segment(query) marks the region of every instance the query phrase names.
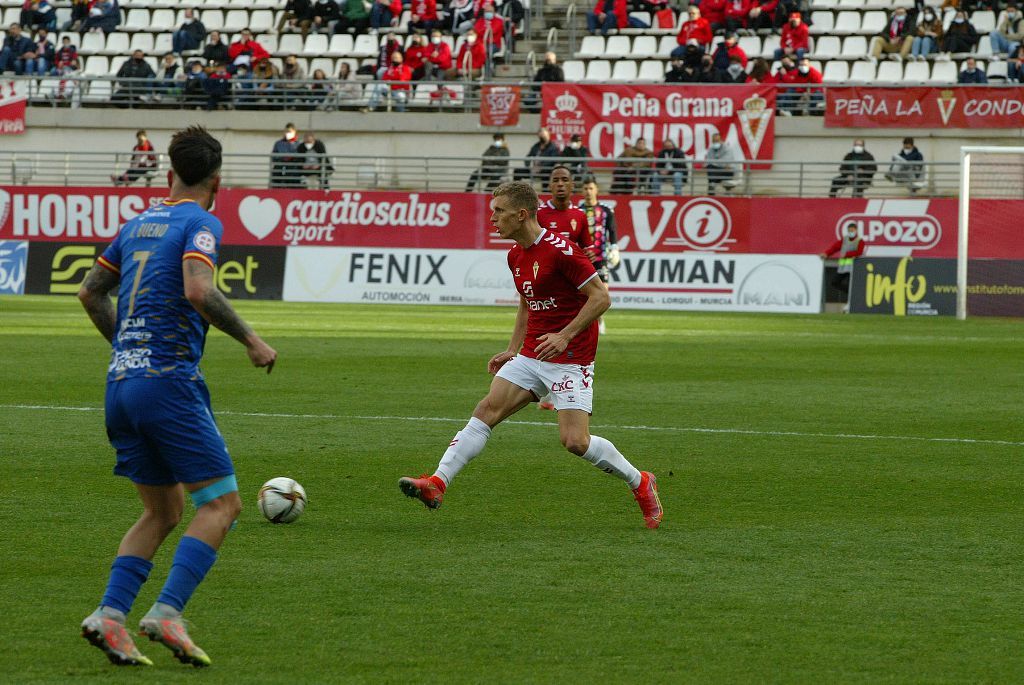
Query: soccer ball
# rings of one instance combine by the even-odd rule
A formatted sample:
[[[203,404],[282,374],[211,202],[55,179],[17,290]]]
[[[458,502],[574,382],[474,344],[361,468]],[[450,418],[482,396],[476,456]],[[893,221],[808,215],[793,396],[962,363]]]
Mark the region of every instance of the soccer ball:
[[[266,519],[273,523],[290,523],[298,519],[305,509],[307,498],[304,488],[296,481],[287,477],[277,477],[266,482],[260,489],[258,493],[258,505],[259,509]]]

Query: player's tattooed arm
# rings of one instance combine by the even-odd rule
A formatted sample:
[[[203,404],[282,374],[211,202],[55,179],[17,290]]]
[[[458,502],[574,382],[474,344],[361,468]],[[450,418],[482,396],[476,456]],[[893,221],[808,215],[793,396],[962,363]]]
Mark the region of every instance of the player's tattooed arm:
[[[109,294],[119,284],[119,276],[101,265],[95,264],[88,273],[78,293],[78,297],[93,323],[108,342],[113,342],[116,326],[116,310],[113,302]]]

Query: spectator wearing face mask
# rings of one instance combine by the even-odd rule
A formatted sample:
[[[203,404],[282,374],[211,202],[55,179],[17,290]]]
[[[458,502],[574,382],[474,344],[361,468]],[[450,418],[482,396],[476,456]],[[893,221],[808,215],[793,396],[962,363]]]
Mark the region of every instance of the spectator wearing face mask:
[[[738,182],[737,176],[740,166],[737,156],[731,146],[725,143],[719,133],[714,133],[709,147],[705,155],[704,162],[708,185],[707,195],[712,196],[716,195],[718,186],[722,185],[725,189],[730,189],[736,186]]]
[[[729,63],[725,70],[718,70],[718,82],[726,84],[744,84],[747,80],[747,74],[739,57],[733,56],[729,58]]]
[[[970,53],[979,40],[976,29],[967,19],[966,13],[962,10],[958,10],[952,22],[946,30],[942,40],[942,50],[947,53]]]
[[[563,69],[558,63],[556,52],[550,51],[545,54],[545,62],[536,72],[533,80],[536,82],[564,82],[565,78]]]
[[[411,14],[408,26],[410,30],[416,31],[431,32],[436,28],[440,28],[441,22],[438,16],[436,0],[413,0],[410,6]]]
[[[691,63],[681,58],[676,57],[671,60],[671,67],[666,71],[665,80],[666,83],[694,83],[698,82],[699,76],[699,71]],[[696,63],[699,64],[700,60],[698,56]]]
[[[672,58],[683,58],[685,50],[688,45],[696,45],[703,49],[707,48],[713,40],[713,33],[709,22],[702,17],[700,9],[694,5],[688,7],[688,20],[682,24],[676,38],[678,45],[671,53]]]
[[[775,11],[775,30],[782,30],[787,23],[791,20],[794,13],[799,14],[802,22],[806,25],[809,25],[810,6],[810,0],[779,0],[778,4]]]
[[[156,78],[156,73],[146,60],[143,50],[135,50],[132,54],[131,58],[122,65],[117,73],[118,79],[127,79],[118,83],[119,88],[111,98],[112,102],[128,104],[136,101],[140,98],[147,99],[151,93],[152,87],[151,80]]]
[[[852,186],[853,197],[863,197],[864,192],[871,184],[877,169],[873,155],[866,150],[863,139],[854,140],[853,150],[845,155],[839,169],[839,175],[832,180],[829,197],[835,198],[844,187]]]
[[[682,196],[682,188],[688,179],[688,165],[684,154],[671,139],[665,139],[662,149],[658,152],[654,175],[651,185],[651,194],[660,196],[663,183],[670,180],[673,185],[673,191],[676,196]]]
[[[492,139],[492,144],[484,151],[481,165],[472,174],[467,182],[465,193],[474,192],[478,184],[484,185],[484,192],[490,193],[503,181],[508,171],[509,163],[509,151],[506,144],[504,133],[494,133]]]
[[[929,6],[920,15],[920,19],[916,26],[911,47],[911,58],[917,60],[925,60],[927,56],[936,52],[943,34],[943,28],[942,21]]]
[[[431,80],[435,79],[442,80],[447,72],[452,69],[452,56],[450,46],[443,41],[440,29],[434,29],[431,33],[429,49],[425,56],[423,79]]]
[[[202,56],[207,63],[220,62],[226,64],[230,62],[228,48],[221,39],[221,35],[219,31],[211,31],[209,35],[209,40],[203,51]]]
[[[551,139],[550,132],[545,128],[541,128],[538,132],[538,139],[527,153],[525,161],[527,165],[514,170],[513,180],[545,179],[550,175],[550,171],[556,164],[555,160],[560,154],[558,147]]]
[[[1017,46],[1016,50],[1008,56],[1008,68],[1007,79],[1011,82],[1019,82],[1024,81],[1024,43]]]
[[[186,51],[197,50],[205,38],[207,33],[205,26],[195,15],[195,10],[187,7],[184,11],[183,23],[172,35],[173,52],[178,55]]]
[[[447,74],[448,79],[457,78],[459,74],[465,70],[468,78],[480,78],[486,65],[487,57],[485,48],[475,31],[471,29],[466,35],[457,55],[454,66]]]
[[[588,176],[589,172],[587,160],[591,155],[589,149],[583,144],[581,134],[573,134],[569,143],[563,149],[560,154],[564,161],[565,166],[570,170],[575,184],[582,184],[584,178]]]
[[[801,59],[809,49],[809,29],[803,21],[800,12],[792,12],[789,21],[783,26],[780,41],[780,47],[775,50],[775,59],[780,60],[785,56]]]
[[[723,41],[718,44],[712,55],[713,64],[716,70],[721,71],[727,70],[730,64],[731,58],[737,58],[740,62],[742,67],[745,68],[747,64],[747,56],[744,50],[739,47],[736,34],[731,32],[725,34]]]
[[[984,71],[977,67],[976,61],[973,57],[969,57],[965,62],[965,68],[959,73],[957,83],[963,85],[979,85],[988,83],[987,76]]]
[[[1004,53],[1008,55],[1016,52],[1016,48],[1024,41],[1024,19],[1016,4],[1011,3],[1007,7],[1004,18],[995,31],[989,34],[990,41],[993,53],[998,55]]]
[[[892,155],[889,171],[885,174],[885,178],[896,184],[905,186],[913,194],[924,186],[924,157],[916,147],[912,137],[903,138],[903,144],[899,153]]]
[[[791,86],[779,95],[779,104],[780,110],[789,114],[804,113],[819,109],[823,101],[823,94],[821,88],[812,87],[822,84],[823,80],[821,73],[810,64],[810,60],[804,56],[798,63],[795,69],[790,69],[780,81],[784,84]]]
[[[505,23],[503,18],[495,13],[493,4],[489,2],[484,4],[483,11],[474,25],[474,30],[478,36],[484,39],[489,58],[493,59],[493,55],[501,51],[504,43]]]
[[[870,57],[874,60],[879,59],[883,53],[889,55],[898,55],[900,60],[906,59],[910,52],[915,32],[913,22],[907,13],[906,8],[898,7],[892,14],[889,22],[880,34],[874,38]]]
[[[364,108],[363,112],[373,112],[380,103],[380,100],[390,94],[397,111],[404,112],[411,88],[409,83],[412,79],[412,72],[404,62],[403,52],[396,51],[391,54],[391,65],[382,75],[381,80],[392,83],[379,83],[375,85],[368,102],[368,107]]]
[[[859,233],[857,223],[849,222],[844,229],[842,237],[834,242],[820,255],[822,259],[828,259],[837,254],[838,260],[837,274],[832,281],[832,285],[843,294],[843,301],[848,303],[849,297],[849,283],[853,268],[854,259],[862,255],[865,249],[865,244]]]

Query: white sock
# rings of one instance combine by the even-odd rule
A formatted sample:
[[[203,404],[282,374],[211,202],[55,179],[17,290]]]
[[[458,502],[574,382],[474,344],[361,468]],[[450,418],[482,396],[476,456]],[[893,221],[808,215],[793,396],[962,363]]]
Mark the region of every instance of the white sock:
[[[589,449],[581,457],[607,473],[613,474],[627,483],[632,490],[640,486],[641,474],[616,448],[611,442],[601,437],[592,435]]]
[[[439,476],[447,487],[457,474],[474,458],[482,451],[491,433],[491,429],[483,422],[475,417],[472,417],[464,428],[457,433],[443,456],[434,475]]]

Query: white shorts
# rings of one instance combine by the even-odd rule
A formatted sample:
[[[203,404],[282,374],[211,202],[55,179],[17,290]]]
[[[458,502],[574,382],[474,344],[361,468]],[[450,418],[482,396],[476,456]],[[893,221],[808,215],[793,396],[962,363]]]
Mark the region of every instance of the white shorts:
[[[502,365],[496,375],[532,393],[538,400],[550,392],[555,410],[574,409],[592,413],[593,399],[594,364],[583,365],[550,363],[519,355]]]

